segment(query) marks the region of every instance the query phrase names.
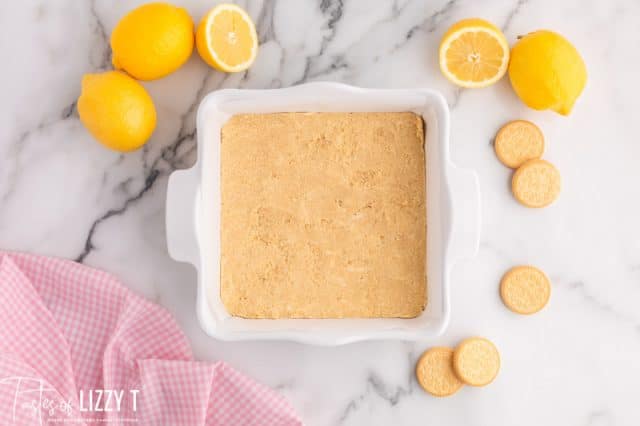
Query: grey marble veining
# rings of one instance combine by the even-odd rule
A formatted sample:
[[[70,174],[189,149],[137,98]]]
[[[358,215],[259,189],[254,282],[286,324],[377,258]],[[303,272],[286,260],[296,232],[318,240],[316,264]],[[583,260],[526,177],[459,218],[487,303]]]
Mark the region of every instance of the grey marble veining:
[[[109,34],[121,16],[143,1],[28,1],[0,3],[0,51],[3,57],[0,110],[0,247],[75,259],[118,275],[134,290],[167,307],[176,316],[200,359],[222,359],[287,395],[309,425],[640,425],[637,390],[640,374],[640,250],[639,144],[636,113],[640,91],[637,83],[640,5],[637,1],[469,0],[273,0],[241,2],[257,22],[261,47],[255,66],[245,73],[225,75],[208,68],[196,55],[179,71],[163,79],[145,84],[158,109],[158,127],[150,142],[140,151],[123,155],[101,148],[80,125],[75,105],[83,74],[110,68]],[[315,80],[337,81],[368,87],[428,87],[442,91],[452,108],[451,151],[455,163],[478,171],[482,189],[482,243],[477,259],[458,265],[452,275],[452,323],[446,334],[436,342],[366,342],[331,349],[288,343],[222,343],[205,337],[195,318],[195,272],[188,266],[174,262],[167,256],[164,229],[164,207],[167,177],[175,169],[189,167],[195,160],[195,113],[202,96],[221,87],[278,88]],[[569,38],[583,54],[589,73],[588,86],[569,118],[525,108],[515,96],[506,79],[483,90],[457,90],[438,72],[437,51],[440,38],[451,23],[471,15],[487,18],[501,27],[512,44],[518,35],[540,28],[554,29]],[[495,132],[505,121],[518,118],[533,120],[543,129],[547,142],[546,158],[558,166],[563,178],[563,191],[557,203],[541,211],[519,207],[509,194],[509,172],[496,160],[491,143]],[[412,377],[416,359],[430,345],[454,345],[459,339],[475,334],[492,338],[502,354],[502,370],[494,383],[483,389],[465,388],[452,398],[436,399],[425,394]],[[532,263],[547,271],[553,282],[551,303],[542,313],[520,318],[503,308],[496,288],[503,272],[516,263]],[[196,21],[217,2],[197,0],[174,1],[187,7]]]

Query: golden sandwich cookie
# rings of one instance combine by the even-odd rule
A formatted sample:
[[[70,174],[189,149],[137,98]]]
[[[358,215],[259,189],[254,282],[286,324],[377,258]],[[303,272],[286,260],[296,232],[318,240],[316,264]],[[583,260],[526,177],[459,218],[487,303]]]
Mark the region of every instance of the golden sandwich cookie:
[[[555,166],[547,161],[539,159],[534,159],[525,163],[517,169],[512,178],[512,191],[515,198],[522,204],[527,207],[538,208],[546,207],[557,199],[561,189],[561,178],[559,173]]]
[[[544,152],[545,143],[543,133],[534,123],[524,120],[516,120],[508,123],[501,128],[498,132],[495,139],[494,146],[495,152],[499,160],[506,166],[513,169],[518,168],[527,161],[541,158]]]
[[[419,383],[423,389],[434,396],[443,397],[452,395],[460,389],[463,384],[458,378],[454,372],[452,364],[453,350],[446,347],[435,347],[426,351],[419,360],[416,366],[416,376]]]
[[[546,275],[540,270],[531,266],[516,266],[508,271],[502,278],[500,286],[500,295],[505,305],[512,311],[521,314],[532,314],[537,312],[544,308],[550,299],[551,287],[550,282]]]
[[[474,337],[463,340],[456,348],[453,355],[453,367],[456,375],[463,383],[473,386],[484,386],[492,382],[497,375],[500,368],[500,357],[497,349],[493,343],[484,338],[477,337]]]

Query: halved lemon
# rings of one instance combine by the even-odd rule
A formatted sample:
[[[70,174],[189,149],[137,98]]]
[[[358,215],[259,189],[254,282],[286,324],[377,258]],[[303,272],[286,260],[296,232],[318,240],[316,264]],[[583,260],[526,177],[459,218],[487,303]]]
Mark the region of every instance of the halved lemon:
[[[487,21],[477,18],[472,18],[460,21],[449,28],[442,39],[439,50],[439,61],[441,70],[445,77],[458,86],[469,88],[477,88],[486,87],[498,81],[507,71],[509,60],[509,46],[505,37],[499,28]]]
[[[236,72],[243,71],[250,67],[256,58],[258,47],[258,39],[254,23],[246,12],[235,4],[220,4],[208,12],[201,21],[198,27],[196,35],[196,45],[199,55],[211,66],[221,71],[228,72]]]

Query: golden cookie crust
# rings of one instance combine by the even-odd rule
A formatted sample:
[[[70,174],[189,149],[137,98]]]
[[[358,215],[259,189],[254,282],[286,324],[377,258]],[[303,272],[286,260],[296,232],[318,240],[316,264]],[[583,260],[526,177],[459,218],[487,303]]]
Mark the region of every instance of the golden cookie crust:
[[[453,354],[453,367],[456,374],[459,379],[466,384],[473,386],[484,386],[492,382],[497,375],[500,368],[500,358],[499,353],[494,344],[485,338],[477,337],[473,337],[464,340],[458,345]]]
[[[500,129],[496,135],[494,145],[495,152],[499,160],[506,166],[513,169],[516,169],[529,160],[541,158],[544,152],[545,145],[543,132],[533,123],[525,120],[515,120],[506,124]]]
[[[511,269],[503,276],[500,286],[500,295],[505,305],[512,311],[521,314],[527,315],[535,313],[544,308],[550,299],[551,287],[549,279],[544,272],[532,266],[516,266]]]
[[[548,206],[556,200],[561,190],[561,178],[559,173],[555,166],[546,160],[536,159],[525,163],[517,169],[512,178],[512,191],[514,196],[519,202],[525,206],[533,208],[540,208]]]
[[[221,130],[220,153],[221,220],[220,237],[221,260],[219,296],[230,315],[245,318],[412,318],[422,314],[427,302],[426,269],[426,185],[424,124],[421,117],[410,112],[352,113],[314,113],[239,114],[230,118]]]
[[[435,396],[440,397],[450,396],[458,391],[463,385],[454,372],[452,362],[454,352],[451,348],[445,347],[433,347],[426,351],[421,357],[417,363],[416,368],[416,375],[418,382],[425,391]]]

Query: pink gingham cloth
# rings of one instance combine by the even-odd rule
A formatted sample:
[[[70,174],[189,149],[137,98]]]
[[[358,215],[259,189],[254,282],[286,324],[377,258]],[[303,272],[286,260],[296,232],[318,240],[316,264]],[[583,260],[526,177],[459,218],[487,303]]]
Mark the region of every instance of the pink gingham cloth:
[[[114,424],[168,426],[225,425],[266,425],[289,426],[302,424],[290,404],[274,391],[248,378],[222,362],[206,363],[194,361],[188,342],[169,313],[164,309],[134,294],[109,274],[71,261],[28,254],[0,252],[0,425],[87,424]]]

